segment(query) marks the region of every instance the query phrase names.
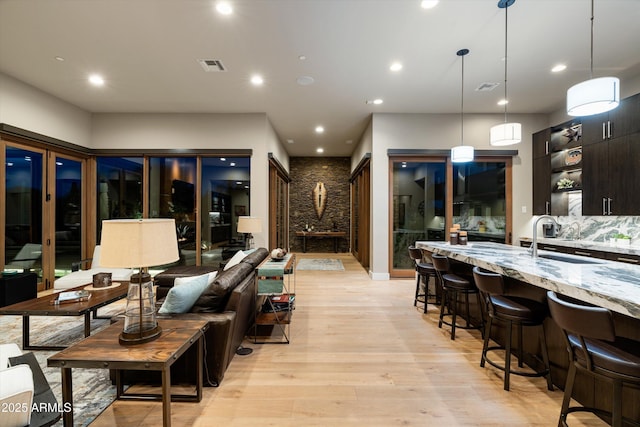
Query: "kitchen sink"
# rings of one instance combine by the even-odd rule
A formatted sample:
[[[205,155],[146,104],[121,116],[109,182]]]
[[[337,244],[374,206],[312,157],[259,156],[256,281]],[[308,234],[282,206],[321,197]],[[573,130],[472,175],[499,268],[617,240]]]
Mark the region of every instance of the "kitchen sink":
[[[575,264],[601,264],[602,261],[590,259],[591,258],[576,256],[566,256],[558,254],[541,254],[537,257],[557,261],[570,263]]]

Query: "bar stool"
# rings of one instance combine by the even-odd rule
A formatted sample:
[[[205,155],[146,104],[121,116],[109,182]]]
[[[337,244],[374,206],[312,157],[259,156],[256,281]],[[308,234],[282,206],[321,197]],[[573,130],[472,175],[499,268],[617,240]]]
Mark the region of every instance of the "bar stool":
[[[449,259],[445,256],[433,253],[431,257],[442,286],[443,292],[441,299],[439,322],[438,326],[441,328],[443,324],[451,326],[451,339],[455,341],[455,334],[456,328],[465,329],[479,329],[483,335],[484,333],[481,302],[478,290],[476,286],[468,280],[450,272],[450,266]],[[476,294],[476,296],[481,315],[480,322],[480,326],[475,326],[470,323],[469,294]],[[459,295],[464,295],[464,301],[466,309],[466,326],[457,325],[457,313],[458,299]],[[444,321],[444,317],[449,315],[453,316],[451,322]],[[445,314],[445,310],[449,304],[449,313]]]
[[[547,291],[547,299],[552,318],[563,331],[570,361],[558,426],[567,426],[566,419],[568,414],[577,411],[585,411],[611,417],[611,426],[622,427],[623,423],[622,410],[622,384],[640,386],[640,342],[626,338],[616,336],[613,315],[608,309],[571,303],[560,298],[553,291]],[[578,369],[599,378],[609,380],[613,385],[613,399],[611,412],[589,407],[569,407],[575,377]],[[623,418],[634,425],[640,425],[639,422]]]
[[[431,277],[433,277],[436,285],[438,284],[438,278],[437,273],[432,263],[423,262],[423,255],[422,250],[413,246],[409,246],[409,254],[414,263],[417,274],[415,295],[414,300],[414,306],[416,306],[418,302],[424,303],[424,313],[427,313],[427,306],[428,298],[432,297],[436,298],[436,304],[437,302],[437,297],[436,293],[429,293],[429,282]],[[421,293],[421,282],[424,283],[424,293]]]
[[[546,341],[543,324],[548,312],[545,304],[523,297],[505,295],[505,287],[502,275],[484,270],[476,266],[473,270],[474,280],[485,301],[489,317],[484,335],[484,341],[480,365],[484,368],[486,362],[504,372],[504,390],[508,391],[510,386],[510,374],[531,377],[546,376],[548,389],[553,392]],[[524,353],[522,341],[522,332],[523,326],[533,326],[539,328],[539,336],[544,368],[538,371],[530,372],[511,368],[512,342],[512,332],[514,324],[517,328],[517,352],[518,368],[523,368],[523,361]],[[504,323],[506,327],[505,346],[489,346],[489,341],[494,320]],[[487,357],[487,351],[505,350],[505,364],[501,365]]]

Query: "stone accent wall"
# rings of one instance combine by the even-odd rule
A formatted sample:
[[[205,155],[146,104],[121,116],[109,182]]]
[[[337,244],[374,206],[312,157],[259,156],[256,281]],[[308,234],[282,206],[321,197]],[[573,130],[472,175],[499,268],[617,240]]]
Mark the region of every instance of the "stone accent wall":
[[[292,251],[302,252],[302,239],[295,235],[295,231],[302,231],[306,225],[313,227],[313,231],[346,231],[346,238],[340,239],[338,248],[339,252],[349,252],[350,188],[349,182],[350,172],[350,159],[346,157],[329,157],[325,158],[303,157],[291,157],[290,162],[290,176],[292,180],[290,187],[290,242]],[[313,201],[313,190],[318,182],[323,182],[327,192],[327,203],[322,218],[318,220]],[[307,239],[307,252],[334,252],[334,240],[330,238],[321,239]]]

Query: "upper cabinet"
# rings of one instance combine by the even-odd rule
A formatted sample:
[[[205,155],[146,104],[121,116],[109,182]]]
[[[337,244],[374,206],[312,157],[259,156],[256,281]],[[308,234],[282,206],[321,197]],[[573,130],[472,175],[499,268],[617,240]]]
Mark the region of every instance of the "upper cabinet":
[[[632,187],[640,178],[640,104],[640,93],[621,101],[619,107],[607,113],[581,118],[579,122],[569,122],[533,134],[533,214],[568,215],[568,195],[573,192],[581,191],[583,215],[640,215],[640,207]]]
[[[592,116],[582,118],[583,145],[586,145],[605,141],[633,134],[640,132],[640,93],[624,99],[617,108],[608,112]]]

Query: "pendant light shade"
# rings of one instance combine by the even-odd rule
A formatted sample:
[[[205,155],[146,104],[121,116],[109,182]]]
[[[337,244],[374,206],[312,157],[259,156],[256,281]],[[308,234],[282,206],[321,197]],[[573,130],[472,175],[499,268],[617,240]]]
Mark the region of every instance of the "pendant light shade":
[[[461,67],[462,71],[461,86],[461,144],[452,148],[451,153],[451,161],[454,163],[460,163],[469,162],[474,160],[474,147],[464,145],[464,56],[469,53],[469,49],[460,49],[456,54],[462,58],[462,63]]]
[[[587,116],[601,113],[609,111],[617,107],[620,101],[620,82],[618,78],[614,77],[609,77],[593,78],[593,54],[594,14],[594,0],[591,0],[591,8],[590,67],[590,80],[577,84],[568,89],[567,94],[567,114],[573,116]]]
[[[474,147],[470,146],[460,145],[461,146],[456,146],[452,148],[451,153],[451,161],[454,163],[459,163],[470,162],[474,160]]]
[[[492,146],[503,146],[516,144],[522,141],[521,123],[503,123],[495,126],[490,129],[490,142]]]
[[[504,123],[494,126],[490,130],[490,144],[493,146],[503,146],[516,144],[521,142],[522,138],[521,123],[507,123],[507,106],[508,102],[507,91],[508,49],[508,8],[515,3],[515,0],[500,0],[497,7],[505,9],[505,38],[504,69]]]
[[[620,93],[619,95],[620,84],[619,79],[615,77],[601,77],[582,82],[571,87],[567,92],[567,113],[572,116],[588,116],[609,111],[617,107],[620,101]]]

